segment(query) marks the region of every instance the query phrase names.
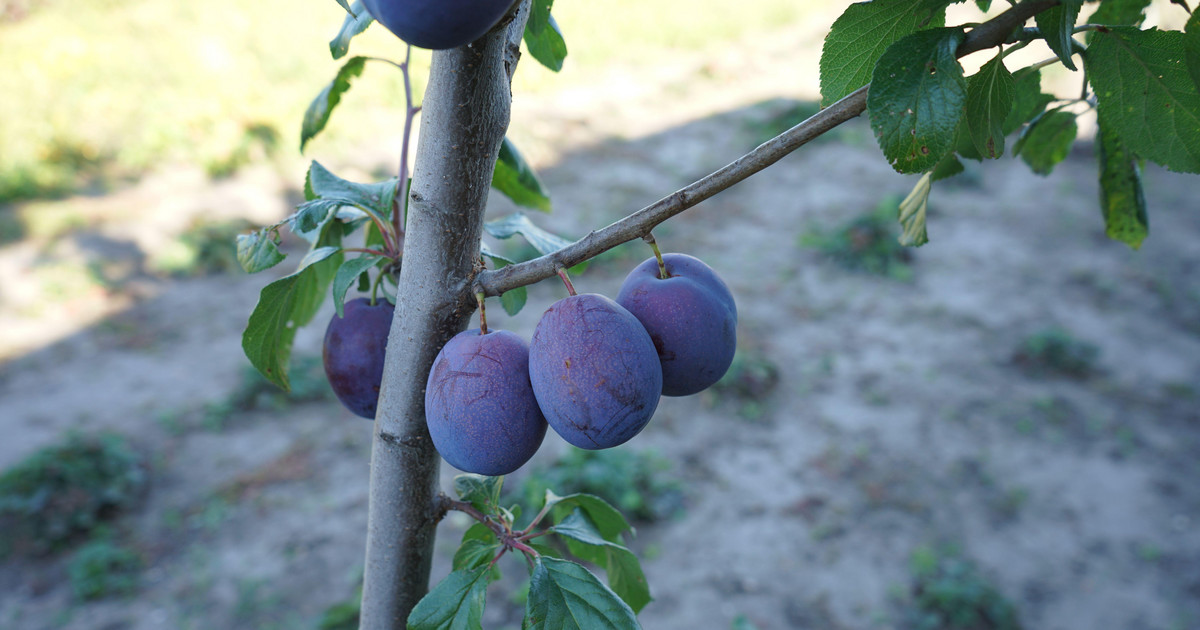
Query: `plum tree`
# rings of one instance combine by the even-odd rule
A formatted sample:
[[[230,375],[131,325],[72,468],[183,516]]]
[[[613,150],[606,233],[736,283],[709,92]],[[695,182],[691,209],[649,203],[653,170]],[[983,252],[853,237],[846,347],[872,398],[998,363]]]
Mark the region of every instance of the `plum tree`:
[[[485,333],[477,328],[459,333],[444,346],[435,359],[427,381],[425,397],[426,420],[431,438],[440,455],[453,466],[466,472],[493,476],[511,473],[526,463],[540,447],[546,432],[547,423],[534,396],[528,372],[529,346],[517,335],[507,330],[490,330]]]
[[[326,330],[322,354],[325,371],[331,386],[340,402],[356,415],[374,420],[383,375],[386,345],[395,307],[382,298],[373,306],[368,298],[357,298],[345,303],[343,317],[333,316]]]
[[[955,0],[873,0],[850,4],[827,32],[820,62],[822,108],[814,115],[692,183],[573,242],[543,231],[524,215],[485,224],[489,183],[521,206],[550,211],[550,197],[505,134],[510,120],[512,82],[525,40],[527,54],[553,71],[561,70],[568,48],[551,14],[552,0],[362,0],[373,17],[414,45],[437,48],[421,106],[413,102],[407,62],[389,64],[404,71],[407,106],[398,177],[373,184],[339,179],[314,160],[304,184],[306,201],[284,221],[238,238],[238,260],[248,272],[261,271],[282,262],[280,228],[286,225],[312,245],[296,271],[265,286],[242,338],[247,357],[266,377],[284,388],[295,329],[311,320],[330,284],[338,302],[353,281],[376,273],[374,288],[394,286],[395,308],[374,428],[361,628],[478,628],[495,558],[514,550],[525,555],[532,575],[524,625],[541,628],[569,618],[561,627],[638,628],[635,613],[651,600],[639,565],[621,538],[631,528],[621,515],[594,496],[546,494],[545,505],[523,529],[514,529],[515,511],[499,506],[501,477],[456,477],[457,501],[439,492],[439,460],[426,422],[425,389],[438,348],[467,326],[476,295],[500,296],[511,313],[525,304],[525,288],[631,240],[647,237],[655,227],[772,165],[813,140],[865,112],[884,157],[897,172],[914,175],[914,188],[896,209],[905,247],[925,245],[927,210],[933,184],[965,171],[962,161],[1000,158],[1008,136],[1018,136],[1010,151],[1043,175],[1068,155],[1081,113],[1095,111],[1101,213],[1108,235],[1137,249],[1149,233],[1141,170],[1146,160],[1182,172],[1200,173],[1200,92],[1200,12],[1192,14],[1183,31],[1143,28],[1145,2],[1102,0],[1086,24],[1077,24],[1083,0],[1011,0],[1006,7],[984,0],[972,4],[994,16],[950,26],[946,10]],[[664,390],[663,369],[650,335],[634,315],[606,297],[573,294],[545,313],[529,346],[530,385],[547,421],[569,441],[586,449],[620,444],[644,428]],[[429,577],[438,520],[451,508],[475,517],[449,575],[430,592]],[[301,143],[319,133],[371,56],[350,57],[306,111]],[[1085,67],[1080,98],[1063,99],[1041,92],[1041,69],[1060,64],[1073,71],[1080,57]],[[569,554],[605,567],[611,591],[581,566],[540,552],[533,538],[547,534],[566,539]],[[336,59],[347,54],[350,40],[371,24],[359,2],[337,1],[351,12],[330,49]],[[480,241],[485,230],[495,239],[521,234],[540,254],[527,260],[506,259]],[[1012,71],[1012,53],[1038,41],[1055,56]],[[411,181],[407,161],[410,130],[419,110],[422,124]],[[958,58],[990,49],[992,57],[968,77]],[[342,240],[364,225],[363,247],[342,247]],[[602,602],[577,611],[567,601]]]
[[[461,46],[477,39],[494,26],[512,4],[512,0],[363,0],[363,4],[372,17],[401,39],[414,46],[430,49],[447,49]]]
[[[687,254],[669,253],[647,259],[628,274],[619,291],[616,301],[628,310],[644,325],[652,340],[662,365],[663,377],[663,396],[685,396],[700,392],[718,381],[730,367],[736,350],[737,312],[733,297],[723,280],[704,262]]]
[[[652,342],[644,327],[631,313],[609,298],[596,294],[581,294],[567,297],[553,304],[539,320],[530,343],[529,371],[534,393],[549,425],[566,441],[580,448],[594,450],[617,446],[631,439],[645,427],[656,409],[662,390],[662,370]]]

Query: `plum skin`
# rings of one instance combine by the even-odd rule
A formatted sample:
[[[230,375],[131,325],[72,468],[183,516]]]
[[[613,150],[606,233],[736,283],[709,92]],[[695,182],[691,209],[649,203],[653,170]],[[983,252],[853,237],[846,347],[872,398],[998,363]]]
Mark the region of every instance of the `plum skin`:
[[[373,307],[368,298],[357,298],[344,303],[343,317],[333,316],[326,330],[322,355],[326,376],[339,401],[349,410],[359,416],[373,420],[375,416],[384,366],[385,350],[394,312],[394,306],[382,298]]]
[[[493,27],[513,4],[513,0],[363,0],[363,4],[372,17],[405,42],[417,47],[431,49],[446,49],[459,47],[477,39]]]
[[[505,475],[518,469],[536,453],[545,436],[547,425],[532,391],[528,369],[528,346],[519,336],[509,331],[493,329],[483,336],[478,328],[458,333],[445,345],[434,360],[426,385],[425,404],[427,426],[435,448],[448,463],[462,471],[491,476]]]
[[[662,373],[657,354],[647,332],[634,316],[611,299],[597,294],[581,294],[562,299],[551,306],[538,322],[530,343],[529,373],[537,401],[550,426],[566,441],[579,448],[594,450],[613,447],[628,441],[646,427],[658,404],[662,387]]]
[[[661,278],[657,259],[652,257],[640,264],[627,276],[618,293],[617,302],[626,308],[645,326],[659,355],[663,372],[663,396],[684,396],[698,393],[720,380],[731,364],[736,350],[736,333],[737,315],[735,302],[727,286],[711,268],[697,258],[685,254],[669,253],[662,256],[669,278]]]

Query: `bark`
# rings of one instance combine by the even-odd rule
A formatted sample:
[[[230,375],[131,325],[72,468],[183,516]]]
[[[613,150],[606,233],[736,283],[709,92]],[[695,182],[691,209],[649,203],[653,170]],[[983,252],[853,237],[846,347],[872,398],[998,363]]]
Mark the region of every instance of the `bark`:
[[[372,447],[366,556],[360,627],[373,630],[403,628],[411,610],[427,591],[435,536],[439,460],[425,425],[424,394],[426,379],[435,355],[449,338],[464,329],[475,306],[467,290],[477,269],[482,222],[493,170],[509,122],[511,76],[528,11],[528,0],[522,1],[494,30],[470,45],[433,54],[430,80],[422,104],[422,118],[407,219],[404,257],[398,285],[396,310],[389,337]]]

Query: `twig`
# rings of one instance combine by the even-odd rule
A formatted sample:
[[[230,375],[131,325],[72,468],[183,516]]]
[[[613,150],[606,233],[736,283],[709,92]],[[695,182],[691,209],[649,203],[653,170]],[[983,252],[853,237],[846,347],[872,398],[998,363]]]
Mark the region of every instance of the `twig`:
[[[492,296],[551,277],[561,268],[568,268],[633,239],[645,237],[655,226],[687,210],[759,172],[816,138],[859,115],[865,110],[868,86],[862,87],[792,128],[764,143],[731,163],[695,182],[561,249],[535,259],[478,274],[473,287],[466,289]],[[1038,13],[1059,4],[1059,0],[1034,0],[1021,3],[970,31],[956,52],[958,57],[1001,45],[1014,30]]]

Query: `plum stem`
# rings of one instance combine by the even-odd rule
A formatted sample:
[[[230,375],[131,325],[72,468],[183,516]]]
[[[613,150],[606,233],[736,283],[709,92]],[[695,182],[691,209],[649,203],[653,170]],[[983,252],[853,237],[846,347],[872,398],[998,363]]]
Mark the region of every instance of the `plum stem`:
[[[380,271],[376,276],[372,284],[371,290],[370,303],[369,301],[370,306],[375,306],[377,301],[377,295],[378,289],[384,277],[385,272]]]
[[[480,334],[484,335],[488,334],[485,305],[485,296],[483,292],[478,292],[476,295],[478,305],[480,322]]]
[[[409,171],[408,164],[408,156],[414,118],[421,108],[413,105],[413,93],[410,76],[411,44],[406,49],[406,57],[404,63],[399,65],[403,76],[406,100],[405,121],[402,139],[399,175],[393,202],[392,220],[394,232],[396,236],[396,248],[398,254],[402,249],[402,244],[404,236],[404,225],[406,221]]]
[[[670,276],[666,268],[664,260],[660,249],[652,233],[647,233],[642,239],[647,242],[654,252],[659,268],[660,279],[668,279]]]
[[[558,275],[565,285],[570,296],[576,296],[577,293],[564,268],[560,267],[556,269],[557,276]]]

